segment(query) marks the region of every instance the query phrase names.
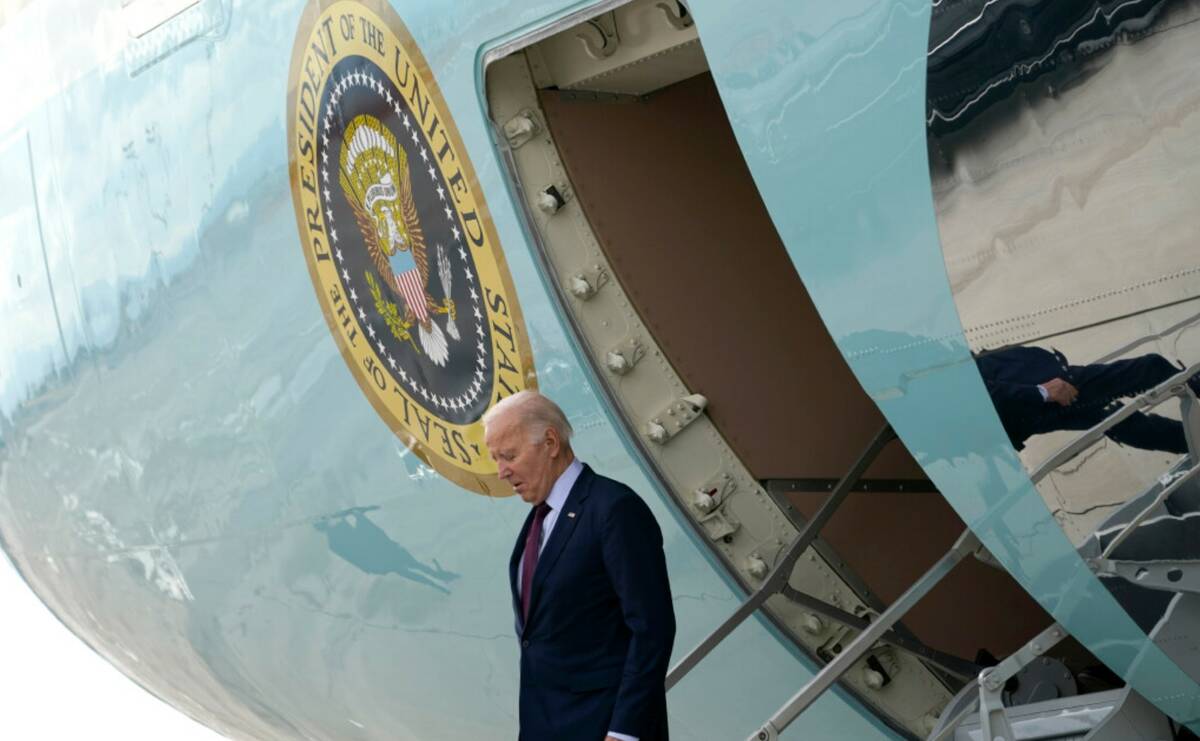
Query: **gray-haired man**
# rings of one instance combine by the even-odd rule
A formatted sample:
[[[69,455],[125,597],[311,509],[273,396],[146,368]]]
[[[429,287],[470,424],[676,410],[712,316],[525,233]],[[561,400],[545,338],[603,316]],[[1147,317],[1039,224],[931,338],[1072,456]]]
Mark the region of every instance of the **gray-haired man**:
[[[647,505],[628,486],[596,474],[576,459],[570,446],[571,428],[559,406],[537,392],[524,391],[502,400],[484,416],[485,440],[501,476],[532,507],[514,546],[509,569],[518,636],[521,642],[520,741],[578,740],[657,741],[668,739],[664,682],[676,629],[660,530]]]

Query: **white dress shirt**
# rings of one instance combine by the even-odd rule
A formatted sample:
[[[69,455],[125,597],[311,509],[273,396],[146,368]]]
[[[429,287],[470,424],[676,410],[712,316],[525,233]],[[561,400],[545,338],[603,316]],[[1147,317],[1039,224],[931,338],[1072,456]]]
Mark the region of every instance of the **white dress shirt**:
[[[546,544],[573,487],[583,470],[583,463],[576,458],[560,476],[555,482],[545,502],[550,508],[543,520],[542,525],[541,539],[538,548],[539,557]],[[623,741],[639,741],[638,737],[609,731],[607,736]],[[523,558],[518,565],[518,573],[517,578],[518,592],[523,582]]]
[[[583,464],[576,458],[559,477],[555,482],[545,502],[550,508],[542,522],[541,538],[538,548],[539,558],[561,511],[564,506],[572,488],[583,470]],[[523,580],[524,558],[518,564],[517,586],[519,593]]]

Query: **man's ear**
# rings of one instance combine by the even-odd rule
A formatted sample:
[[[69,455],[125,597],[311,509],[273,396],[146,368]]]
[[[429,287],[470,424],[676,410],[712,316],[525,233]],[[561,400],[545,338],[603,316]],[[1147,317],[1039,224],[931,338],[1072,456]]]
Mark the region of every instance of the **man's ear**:
[[[547,427],[545,434],[545,441],[549,448],[551,458],[556,458],[561,451],[562,446],[561,441],[556,430],[552,427]]]

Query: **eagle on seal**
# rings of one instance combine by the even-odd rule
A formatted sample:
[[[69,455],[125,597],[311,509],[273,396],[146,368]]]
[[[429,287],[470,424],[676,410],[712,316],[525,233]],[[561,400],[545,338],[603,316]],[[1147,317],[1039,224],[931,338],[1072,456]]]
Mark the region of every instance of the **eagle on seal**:
[[[406,152],[386,126],[374,116],[359,115],[351,121],[344,134],[339,163],[339,181],[349,203],[373,264],[391,294],[402,299],[404,310],[402,318],[392,305],[383,300],[373,280],[368,277],[377,305],[393,333],[398,339],[412,343],[411,329],[415,324],[421,348],[434,365],[445,366],[449,356],[448,334],[452,340],[459,340],[454,302],[451,297],[451,269],[444,250],[438,245],[438,270],[444,298],[440,304],[429,295],[429,263],[425,241],[414,200]],[[435,319],[440,315],[447,316],[445,333]]]

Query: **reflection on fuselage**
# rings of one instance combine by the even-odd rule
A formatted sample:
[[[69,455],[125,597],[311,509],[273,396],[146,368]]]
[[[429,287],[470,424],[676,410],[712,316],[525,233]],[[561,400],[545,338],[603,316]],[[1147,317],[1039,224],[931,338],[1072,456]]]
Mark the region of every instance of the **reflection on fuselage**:
[[[434,558],[432,567],[419,561],[405,548],[388,536],[386,532],[368,517],[368,512],[381,509],[377,506],[349,508],[322,518],[314,523],[314,528],[326,536],[331,551],[365,573],[379,575],[393,574],[448,594],[450,590],[442,584],[451,582],[460,576],[443,568]]]
[[[927,71],[927,123],[933,133],[941,135],[964,128],[985,111],[1002,102],[1027,81],[1043,81],[1050,90],[1070,84],[1086,76],[1083,71],[1091,58],[1101,54],[1114,44],[1131,42],[1160,30],[1156,24],[1161,10],[1172,0],[1034,0],[934,0],[932,12]]]
[[[1187,538],[1161,536],[1164,529],[1185,530],[1200,509],[1200,490],[1190,478],[1200,424],[1194,379],[1184,383],[1200,356],[1200,270],[1194,259],[1200,220],[1193,201],[1200,188],[1200,92],[1200,4],[1187,0],[1112,2],[944,2],[935,4],[929,51],[928,124],[932,183],[942,245],[957,308],[999,418],[1065,532],[1089,558],[1134,558],[1152,551],[1156,560],[1192,558],[1177,546]],[[1177,640],[1194,629],[1192,598],[1102,573],[1104,582],[1140,625],[1192,676],[1200,676],[1200,663],[1190,659],[1192,641]]]
[[[1120,398],[1133,397],[1159,386],[1181,371],[1157,352],[1107,363],[1071,364],[1063,353],[1032,346],[1015,346],[979,356],[976,361],[990,396],[1014,447],[1020,450],[1031,436],[1062,430],[1086,431],[1100,424],[1123,408]],[[1183,425],[1180,421],[1138,410],[1106,430],[1106,437],[1120,444],[1139,449],[1184,454],[1188,449]],[[1188,385],[1200,389],[1200,378],[1192,378]]]
[[[969,340],[976,351],[1025,344],[1055,347],[1081,366],[1154,352],[1187,362],[1200,356],[1200,339],[1192,328],[1200,310],[1200,268],[1195,267],[1193,241],[1200,222],[1191,202],[1200,185],[1200,117],[1193,115],[1200,101],[1194,50],[1200,42],[1200,8],[1183,0],[1158,3],[1066,3],[1029,6],[1012,3],[940,4],[935,11],[930,46],[930,161],[940,233],[954,296]],[[1171,458],[1105,442],[1045,480],[1042,493],[1077,543],[1120,504],[1154,480]],[[1021,456],[1032,468],[1072,438],[1068,432],[1030,439]],[[976,64],[984,52],[1010,66],[1007,74]],[[1175,415],[1169,403],[1157,411]]]

